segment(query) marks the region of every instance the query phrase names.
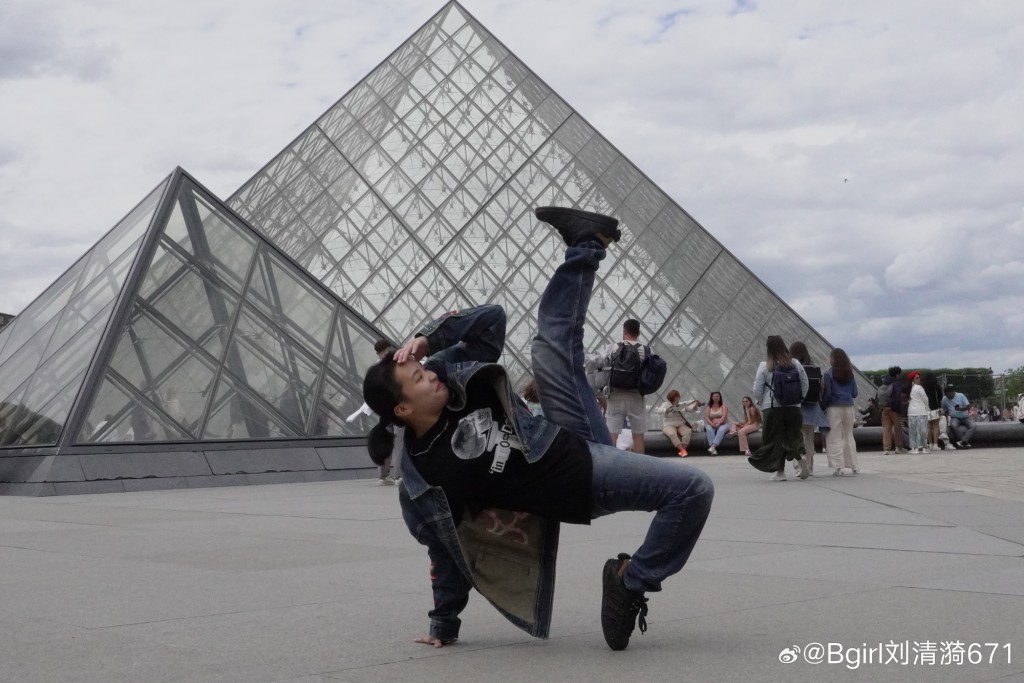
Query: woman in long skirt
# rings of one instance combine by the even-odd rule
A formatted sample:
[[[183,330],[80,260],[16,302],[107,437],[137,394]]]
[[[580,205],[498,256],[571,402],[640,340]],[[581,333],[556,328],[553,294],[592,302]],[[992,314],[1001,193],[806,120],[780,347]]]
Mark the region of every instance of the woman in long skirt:
[[[764,418],[762,430],[762,445],[748,459],[751,465],[764,472],[774,472],[771,481],[786,481],[785,466],[787,460],[802,460],[804,449],[801,431],[802,419],[801,402],[808,389],[808,378],[799,361],[792,359],[784,342],[779,335],[771,335],[766,340],[766,360],[759,364],[755,377],[753,391],[755,402],[759,404]],[[800,382],[800,396],[789,402],[782,402],[778,400],[772,387],[775,373],[784,371],[789,373],[793,367],[797,370]],[[805,479],[810,475],[805,462],[800,471],[800,478]]]

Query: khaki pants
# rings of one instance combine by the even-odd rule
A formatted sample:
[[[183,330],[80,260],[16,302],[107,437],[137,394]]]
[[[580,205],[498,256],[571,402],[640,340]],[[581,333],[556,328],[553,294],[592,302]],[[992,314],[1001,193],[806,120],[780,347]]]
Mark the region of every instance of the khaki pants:
[[[881,412],[883,447],[884,451],[891,451],[895,449],[902,449],[904,446],[903,440],[902,423],[899,413],[889,408],[883,408]]]
[[[826,450],[830,467],[834,469],[849,468],[858,469],[857,452],[853,434],[853,427],[855,419],[855,406],[848,406],[829,406],[826,411],[830,426],[830,431],[826,443]]]
[[[692,429],[684,424],[677,426],[664,426],[662,430],[665,435],[669,438],[675,448],[687,447],[690,442],[692,434]]]

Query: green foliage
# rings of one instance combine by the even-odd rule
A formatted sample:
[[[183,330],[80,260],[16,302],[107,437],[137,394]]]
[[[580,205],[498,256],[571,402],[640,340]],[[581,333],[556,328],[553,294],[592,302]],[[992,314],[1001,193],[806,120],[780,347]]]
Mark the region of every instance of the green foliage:
[[[939,380],[941,385],[945,377],[945,384],[953,385],[957,391],[965,394],[972,402],[979,403],[984,399],[993,400],[1001,397],[1001,388],[997,389],[991,368],[902,368],[904,382],[909,372],[933,373]],[[887,369],[877,370],[861,371],[877,385],[881,385],[883,377],[888,375]],[[1020,372],[1020,382],[1024,387],[1024,365],[1015,372]],[[1008,401],[1012,393],[1009,383],[1006,390]],[[1013,393],[1014,399],[1017,393]]]
[[[1006,397],[1008,402],[1015,402],[1018,395],[1024,393],[1024,365],[1015,369],[1007,369],[1004,374],[1005,376],[1005,387]]]

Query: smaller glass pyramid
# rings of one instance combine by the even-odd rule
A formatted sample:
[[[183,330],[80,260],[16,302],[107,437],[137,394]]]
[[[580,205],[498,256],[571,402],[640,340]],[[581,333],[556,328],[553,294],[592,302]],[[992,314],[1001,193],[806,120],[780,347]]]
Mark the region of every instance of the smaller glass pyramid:
[[[77,445],[364,436],[366,423],[344,420],[361,405],[361,376],[376,358],[372,348],[380,333],[179,169],[155,189],[143,202],[0,334],[0,446],[73,448]]]

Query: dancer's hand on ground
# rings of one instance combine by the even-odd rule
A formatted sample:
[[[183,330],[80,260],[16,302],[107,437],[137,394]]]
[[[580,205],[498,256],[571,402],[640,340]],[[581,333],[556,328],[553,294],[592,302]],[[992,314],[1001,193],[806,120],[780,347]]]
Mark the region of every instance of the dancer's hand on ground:
[[[433,645],[433,647],[438,648],[455,643],[458,639],[454,639],[447,641],[443,641],[439,639],[427,636],[423,637],[415,638],[414,642],[424,644]]]
[[[429,354],[429,347],[426,337],[416,337],[408,342],[396,351],[394,355],[394,360],[398,363],[403,363],[411,358],[418,361]]]

